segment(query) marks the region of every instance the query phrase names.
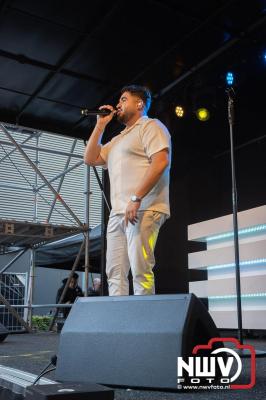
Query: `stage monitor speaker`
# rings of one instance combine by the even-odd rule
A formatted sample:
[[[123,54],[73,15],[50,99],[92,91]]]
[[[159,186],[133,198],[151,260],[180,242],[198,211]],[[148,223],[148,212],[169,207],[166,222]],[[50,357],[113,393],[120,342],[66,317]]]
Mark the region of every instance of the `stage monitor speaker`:
[[[59,345],[56,374],[56,380],[63,382],[73,381],[82,382],[93,382],[114,386],[168,389],[177,389],[177,357],[189,357],[195,345],[206,344],[212,337],[219,337],[218,331],[211,317],[202,302],[193,294],[185,295],[122,296],[110,297],[93,297],[81,298],[74,304],[62,330]]]
[[[8,336],[9,332],[5,327],[5,326],[0,323],[0,342],[3,342],[7,336]]]

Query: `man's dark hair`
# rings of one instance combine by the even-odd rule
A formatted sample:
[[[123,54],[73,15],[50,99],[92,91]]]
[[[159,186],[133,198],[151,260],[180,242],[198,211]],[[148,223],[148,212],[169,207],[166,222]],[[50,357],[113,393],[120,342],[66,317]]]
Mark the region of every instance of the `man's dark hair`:
[[[145,109],[147,113],[150,107],[152,98],[151,93],[148,88],[145,87],[140,85],[127,85],[129,86],[124,86],[121,91],[121,94],[125,93],[123,92],[128,92],[132,94],[133,95],[137,96],[142,100],[145,105]]]
[[[74,274],[73,273],[72,278],[74,278],[76,281],[79,277],[79,276],[75,271]],[[69,278],[64,278],[62,281],[63,284],[65,285],[68,279]]]

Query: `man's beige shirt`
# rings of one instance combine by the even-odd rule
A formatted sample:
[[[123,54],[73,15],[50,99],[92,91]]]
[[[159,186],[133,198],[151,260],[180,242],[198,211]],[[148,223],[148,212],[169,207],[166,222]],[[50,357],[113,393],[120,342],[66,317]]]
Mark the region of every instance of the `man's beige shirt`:
[[[100,155],[105,162],[104,168],[108,168],[110,180],[111,194],[112,214],[118,214],[125,213],[126,208],[130,200],[131,196],[135,194],[136,190],[140,185],[147,170],[151,162],[151,156],[156,153],[164,149],[168,149],[169,153],[169,158],[171,161],[171,140],[170,135],[167,129],[159,120],[150,118],[143,116],[131,127],[125,129],[108,143],[102,146]],[[169,198],[169,178],[170,162],[169,165],[165,170],[157,183],[143,199],[139,211],[147,210],[158,211],[170,215]]]

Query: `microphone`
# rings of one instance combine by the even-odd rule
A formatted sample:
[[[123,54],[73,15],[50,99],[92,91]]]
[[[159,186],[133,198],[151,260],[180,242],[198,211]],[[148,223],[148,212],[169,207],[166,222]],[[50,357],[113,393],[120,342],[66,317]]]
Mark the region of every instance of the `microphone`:
[[[99,110],[91,109],[91,110],[86,108],[85,109],[81,109],[81,114],[85,116],[96,115],[109,115],[112,111],[106,108],[104,108],[100,110],[98,109]]]

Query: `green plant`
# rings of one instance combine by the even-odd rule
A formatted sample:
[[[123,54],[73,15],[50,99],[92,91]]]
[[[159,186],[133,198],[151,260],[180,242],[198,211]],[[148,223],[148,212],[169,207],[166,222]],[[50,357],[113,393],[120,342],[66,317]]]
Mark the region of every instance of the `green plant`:
[[[52,317],[50,316],[42,316],[34,315],[32,318],[32,327],[37,329],[38,330],[43,331],[47,331],[49,327]]]

